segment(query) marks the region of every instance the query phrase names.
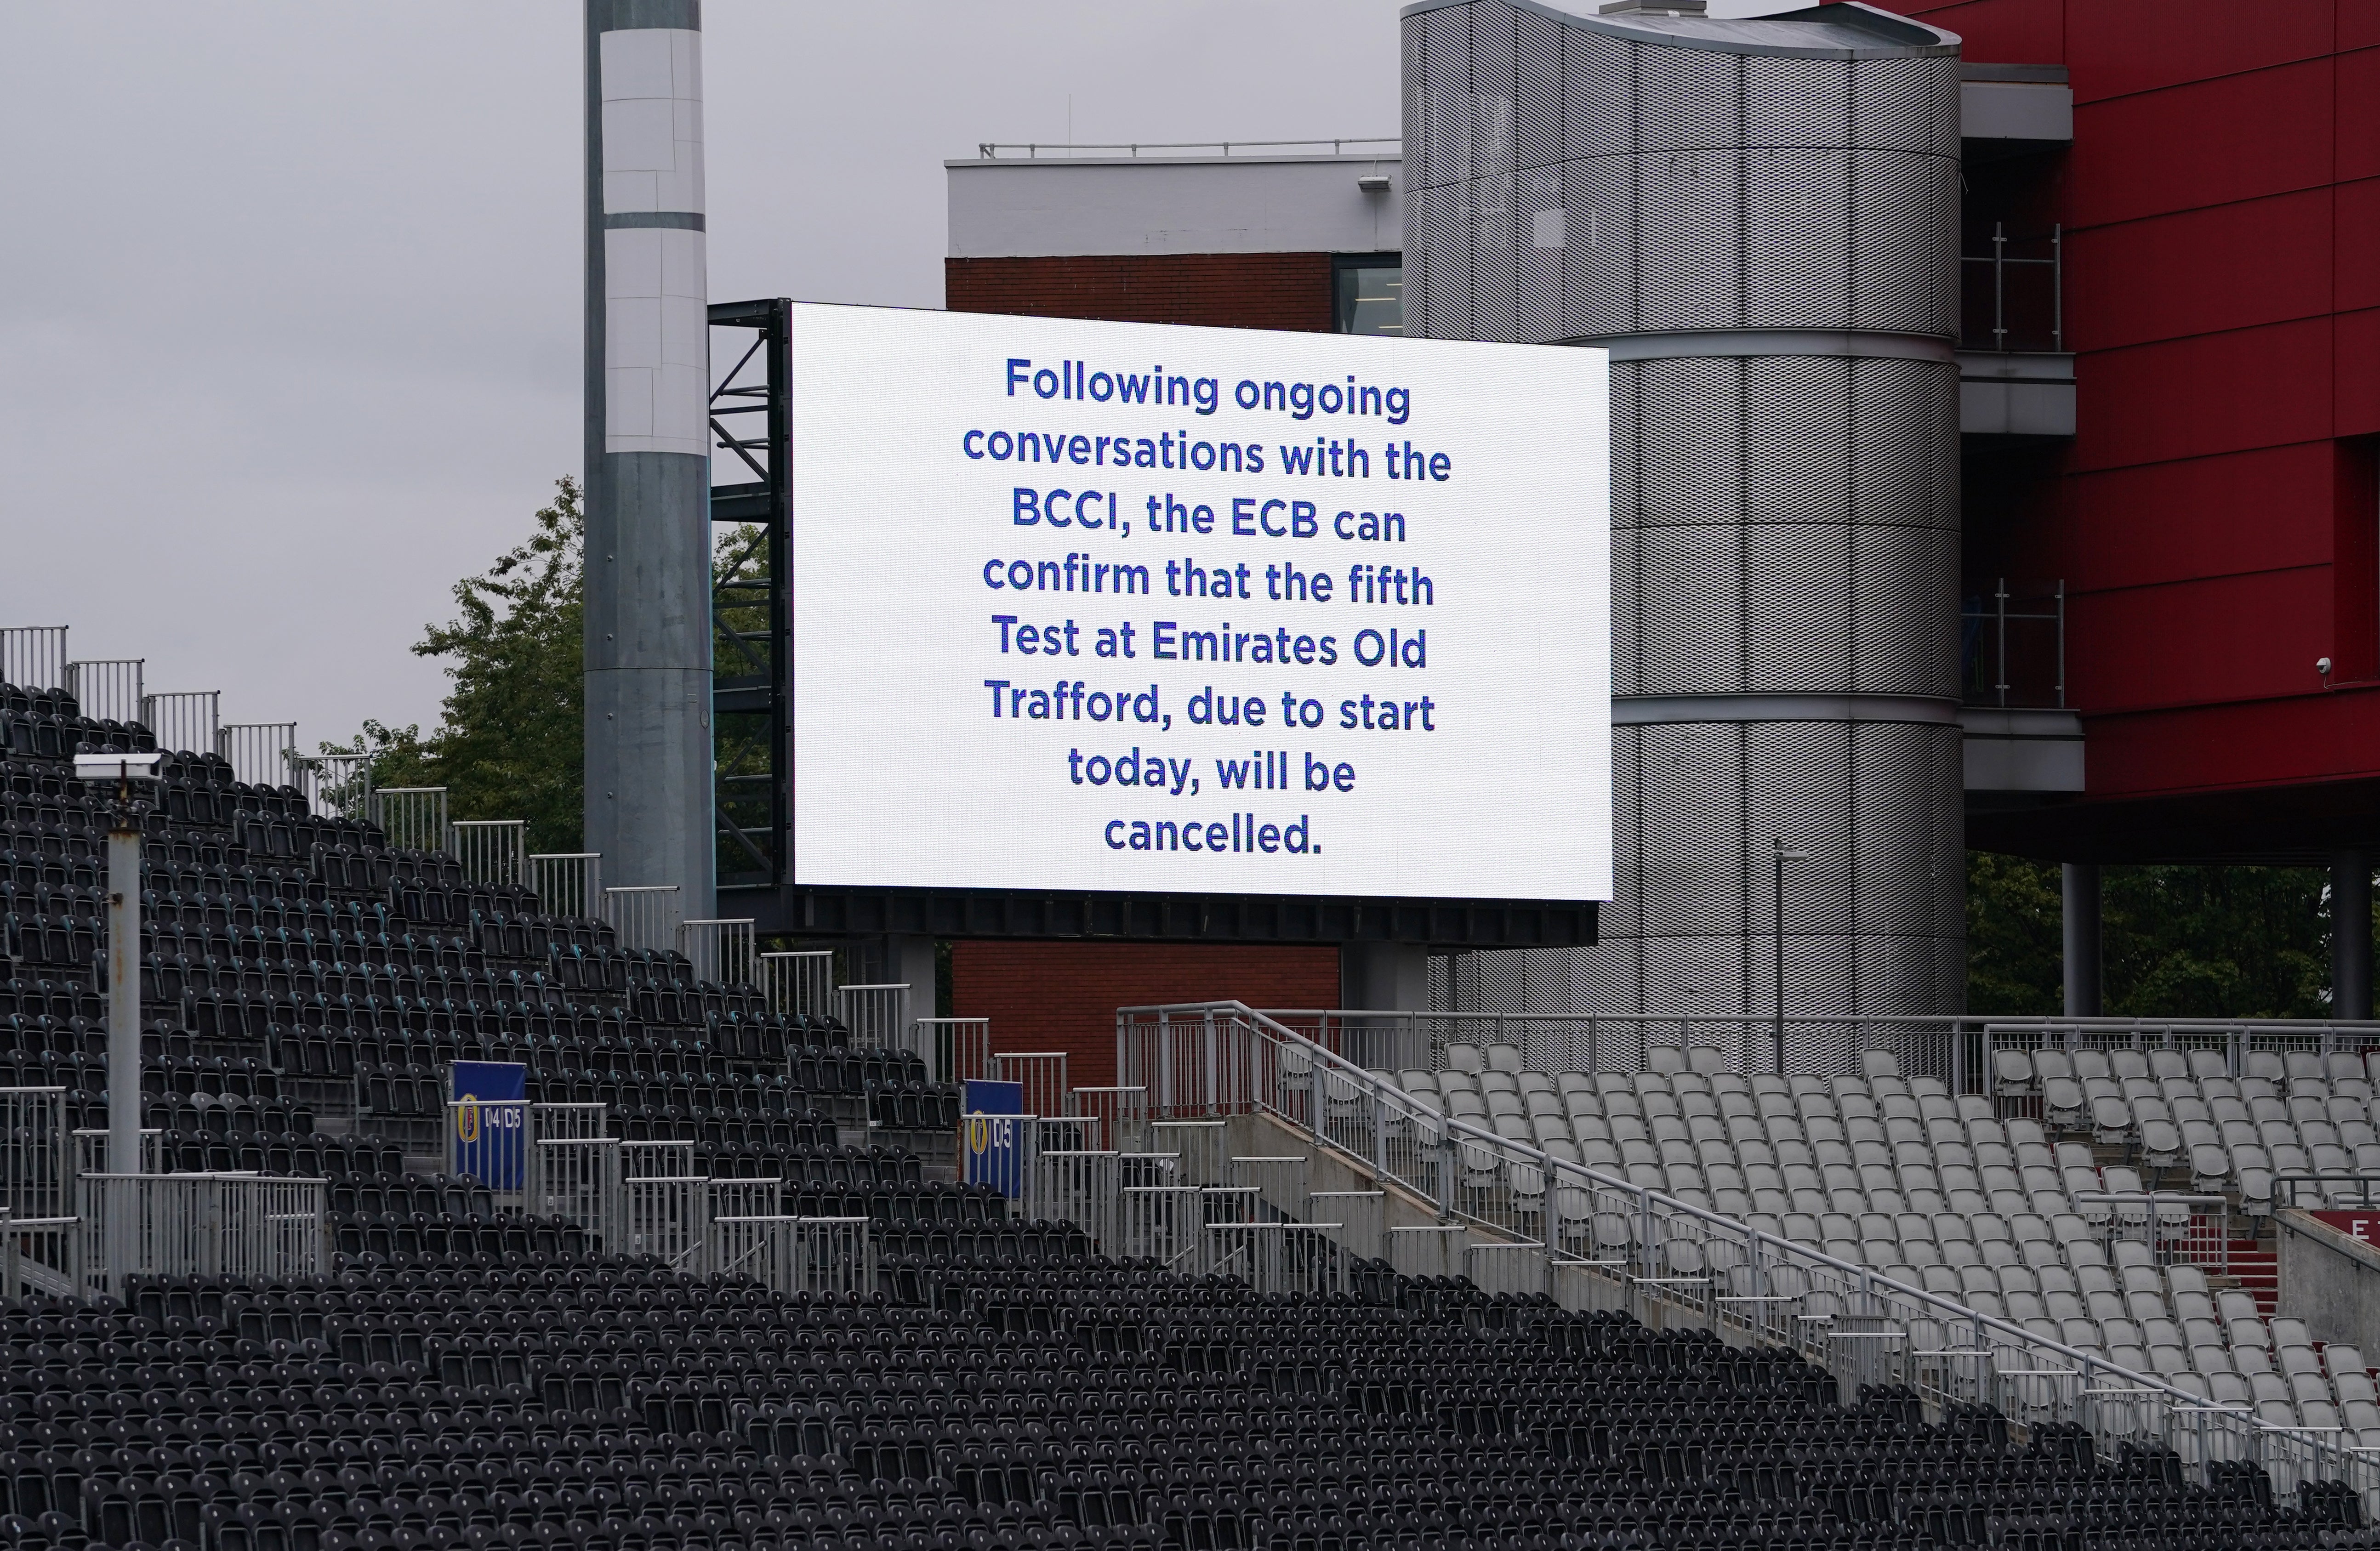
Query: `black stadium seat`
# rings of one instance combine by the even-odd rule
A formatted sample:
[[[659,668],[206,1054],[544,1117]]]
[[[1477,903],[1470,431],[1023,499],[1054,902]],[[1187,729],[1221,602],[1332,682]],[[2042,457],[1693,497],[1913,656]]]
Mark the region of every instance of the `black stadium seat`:
[[[0,1545],[46,1551],[475,1551],[565,1545],[604,1551],[913,1551],[1050,1546],[1250,1551],[1713,1547],[1866,1551],[1987,1545],[2029,1551],[2374,1545],[2354,1493],[2319,1482],[2279,1498],[2258,1465],[2185,1466],[2157,1448],[2100,1457],[2078,1429],[2017,1429],[1982,1407],[1929,1414],[1906,1389],[1851,1394],[1798,1355],[1503,1296],[1365,1264],[1349,1295],[1264,1298],[1240,1283],[1094,1257],[1079,1226],[1014,1218],[997,1192],[931,1177],[916,1152],[856,1140],[952,1130],[959,1100],[908,1055],[857,1048],[840,1024],[774,1013],[753,987],[702,984],[681,955],[624,951],[602,922],[551,916],[527,890],[467,882],[453,857],[394,847],[370,825],[315,814],[294,788],[246,785],[214,755],[172,754],[147,837],[141,955],[145,1118],[171,1170],[249,1170],[326,1180],[334,1271],[297,1281],[137,1278],[121,1305],[33,1301],[0,1311]],[[479,1181],[414,1169],[444,1120],[439,1070],[458,1058],[525,1063],[532,1098],[604,1104],[616,1137],[691,1141],[703,1175],[781,1181],[788,1211],[871,1219],[878,1288],[865,1296],[780,1296],[748,1281],[607,1254],[574,1222],[504,1216]],[[67,772],[76,748],[151,748],[146,729],[84,720],[70,697],[0,685],[0,1085],[59,1086],[79,1127],[105,1122],[102,813]]]

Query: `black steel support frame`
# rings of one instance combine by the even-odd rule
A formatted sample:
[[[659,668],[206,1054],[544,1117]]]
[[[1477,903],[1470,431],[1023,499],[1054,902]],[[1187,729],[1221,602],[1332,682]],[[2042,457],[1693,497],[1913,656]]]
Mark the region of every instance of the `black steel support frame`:
[[[717,777],[721,915],[751,917],[761,937],[907,934],[984,939],[1092,939],[1257,943],[1409,942],[1452,948],[1570,947],[1596,941],[1597,906],[1585,902],[796,886],[792,882],[791,545],[788,299],[711,303],[710,325],[758,333],[712,391],[710,421],[714,442],[711,517],[714,524],[751,525],[764,530],[765,577],[714,588],[714,607],[748,607],[752,593],[766,587],[770,639],[746,632],[717,633],[736,660],[714,665],[714,745],[726,718],[766,714],[770,754],[766,775]],[[770,801],[764,828],[736,821],[762,781]],[[766,428],[757,436],[744,429],[757,414]],[[750,475],[737,483],[716,482],[727,475]]]
[[[714,583],[713,610],[751,607],[754,593],[766,591],[766,631],[715,631],[735,659],[714,663],[712,731],[714,743],[714,813],[720,845],[718,882],[722,890],[771,890],[787,874],[791,790],[788,684],[790,516],[787,298],[710,304],[710,328],[752,331],[755,335],[710,393],[709,424],[714,442],[710,513],[711,522],[759,527],[765,554],[761,578]],[[717,759],[731,717],[740,722],[755,715],[766,717],[767,768],[760,773],[735,774]],[[765,788],[766,818],[752,823],[758,803],[759,788]],[[761,416],[758,435],[747,418]],[[722,476],[746,476],[733,482],[720,483]]]

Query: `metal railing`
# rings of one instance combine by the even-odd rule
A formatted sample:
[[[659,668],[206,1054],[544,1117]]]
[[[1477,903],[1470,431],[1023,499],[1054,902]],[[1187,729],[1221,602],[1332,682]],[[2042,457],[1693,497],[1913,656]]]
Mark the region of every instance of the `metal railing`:
[[[1147,1090],[1135,1087],[1113,1086],[1073,1089],[1064,1113],[1084,1118],[1093,1122],[1099,1141],[1094,1145],[1130,1153],[1143,1152],[1148,1146],[1148,1107]]]
[[[1961,612],[1963,686],[1966,704],[2006,707],[2063,709],[2066,704],[2066,599],[2062,578],[2046,593],[2012,594],[2004,576],[1987,600],[1971,600]],[[2018,634],[2012,653],[2010,638],[2011,624]]]
[[[83,1266],[88,1295],[120,1297],[131,1276],[217,1276],[258,1279],[317,1276],[326,1268],[326,1181],[239,1175],[167,1174],[164,1175],[84,1175],[79,1181]]]
[[[1773,1051],[1779,1021],[1774,1014],[1581,1014],[1469,1012],[1465,1011],[1266,1010],[1263,1015],[1358,1065],[1380,1071],[1444,1069],[1452,1055],[1505,1062],[1517,1071],[1634,1072],[1656,1070],[1764,1073],[1775,1071]],[[1782,1019],[1790,1073],[1858,1076],[1872,1054],[1889,1055],[1902,1077],[1935,1077],[1955,1093],[1977,1091],[1983,1018],[1942,1015],[1792,1015]]]
[[[67,626],[0,627],[0,682],[29,690],[71,687],[67,683]]]
[[[2223,1076],[2287,1079],[2289,1056],[2366,1056],[2380,1049],[2380,1020],[2343,1020],[2003,1017],[1977,1020],[1984,1046],[1985,1090],[1998,1099],[2011,1096],[1992,1057],[2006,1049],[2032,1055],[2047,1050],[2071,1058],[2089,1051],[2102,1054],[2174,1052],[2194,1061],[2202,1053],[2220,1059]],[[2037,1083],[2024,1092],[2037,1093]]]
[[[528,884],[548,914],[564,916],[594,917],[601,899],[601,853],[539,854],[527,856]]]
[[[290,780],[306,796],[310,811],[320,816],[369,820],[372,813],[370,757],[360,754],[322,754],[310,756],[293,754],[289,759]]]
[[[901,1049],[907,1026],[905,1018],[910,987],[905,983],[891,984],[848,985],[836,988],[833,993],[836,1015],[850,1032],[853,1048]]]
[[[2220,1194],[2191,1194],[2150,1190],[2143,1192],[2076,1192],[2070,1196],[2078,1213],[2110,1242],[2128,1241],[2147,1245],[2159,1264],[2194,1265],[2218,1275],[2233,1275],[2232,1248],[2236,1237],[2230,1199]]]
[[[613,927],[619,947],[632,951],[673,951],[677,946],[677,928],[684,909],[679,885],[606,887],[601,893],[601,915]]]
[[[1961,255],[1961,343],[1964,347],[1997,352],[2064,352],[2062,309],[2062,226],[2053,224],[2046,238],[2010,236],[2004,222],[1994,223],[1988,253]]]
[[[1339,1223],[1259,1222],[1237,1223],[1211,1222],[1206,1225],[1206,1274],[1228,1276],[1249,1284],[1258,1294],[1270,1296],[1344,1293],[1352,1289],[1353,1256],[1332,1236],[1342,1227]]]
[[[454,820],[447,825],[448,850],[460,863],[465,881],[498,886],[519,886],[528,877],[527,820]]]
[[[1354,147],[1359,154],[1387,159],[1402,157],[1402,137],[1375,137],[1272,140],[1246,140],[1188,142],[1119,142],[1113,143],[978,142],[978,158],[988,161],[1022,156],[1026,159],[1136,156],[1150,153],[1236,155],[1250,154],[1285,155],[1318,151],[1327,147],[1332,155],[1342,155]]]
[[[676,930],[676,948],[692,963],[696,979],[722,985],[753,985],[756,973],[753,919],[703,919],[680,922]]]
[[[74,697],[84,717],[134,722],[142,720],[145,659],[95,660],[66,663],[64,686]]]
[[[2369,1209],[2380,1203],[2380,1175],[2333,1173],[2286,1173],[2274,1175],[2272,1203],[2276,1209],[2335,1210]]]
[[[390,847],[452,854],[447,788],[441,787],[370,789],[366,795],[368,820],[382,830]]]
[[[829,1017],[834,1012],[832,976],[833,952],[830,950],[760,952],[758,956],[759,985],[773,1012],[787,1016]]]
[[[32,1292],[68,1297],[80,1287],[79,1237],[74,1188],[77,1138],[67,1124],[64,1087],[18,1087],[0,1089],[0,1300],[12,1300]]]
[[[220,691],[143,693],[140,719],[152,733],[159,750],[186,753],[217,753],[220,724]]]
[[[929,1082],[956,1083],[985,1077],[991,1054],[989,1017],[913,1019],[908,1047],[926,1060]]]
[[[771,1290],[783,1295],[864,1295],[875,1292],[879,1280],[870,1218],[811,1218],[769,1215],[717,1218],[710,1226],[706,1269],[711,1273],[751,1277]]]
[[[296,723],[223,724],[218,727],[212,749],[232,766],[235,781],[277,787],[289,780],[289,762],[297,754]]]
[[[2380,1508],[2380,1456],[2342,1448],[2336,1436],[2265,1422],[1924,1290],[1445,1115],[1269,1017],[1235,1002],[1120,1010],[1119,1072],[1148,1086],[1160,1117],[1265,1114],[1383,1181],[1435,1204],[1441,1222],[1468,1227],[1468,1246],[1527,1246],[1491,1274],[1501,1280],[1543,1286],[1568,1307],[1629,1307],[1662,1318],[1662,1310],[1751,1340],[1793,1348],[1827,1367],[1844,1382],[1908,1384],[1937,1414],[1949,1404],[1991,1404],[2019,1425],[2076,1422],[2108,1453],[2128,1441],[2173,1447],[2190,1466],[2250,1460],[2271,1471],[2277,1493],[2311,1479],[2345,1481],[2362,1495],[2366,1515]]]
[[[992,1053],[987,1063],[986,1076],[989,1080],[1019,1083],[1022,1086],[1022,1111],[1045,1117],[1072,1115],[1073,1094],[1067,1081],[1067,1055],[1064,1051],[1044,1052],[1000,1051]]]

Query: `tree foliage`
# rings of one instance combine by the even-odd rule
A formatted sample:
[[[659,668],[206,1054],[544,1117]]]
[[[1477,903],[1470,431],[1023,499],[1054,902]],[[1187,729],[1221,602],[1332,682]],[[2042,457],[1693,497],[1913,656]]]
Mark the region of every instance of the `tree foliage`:
[[[2102,869],[2102,1010],[2110,1016],[2316,1017],[2328,1015],[2330,916],[2326,873],[2317,869],[2251,866],[2127,866]],[[2063,1006],[2062,889],[2058,865],[1973,852],[1968,869],[1969,1012],[2016,1015],[2058,1013]]]
[[[483,574],[455,583],[456,618],[430,626],[411,649],[419,656],[446,660],[447,688],[439,726],[425,737],[417,725],[395,729],[370,720],[348,745],[323,744],[322,752],[368,755],[375,790],[401,786],[444,786],[454,818],[527,818],[531,852],[574,852],[582,848],[582,559],[584,523],[577,483],[566,478],[557,481],[555,501],[535,514],[530,536],[498,558]]]

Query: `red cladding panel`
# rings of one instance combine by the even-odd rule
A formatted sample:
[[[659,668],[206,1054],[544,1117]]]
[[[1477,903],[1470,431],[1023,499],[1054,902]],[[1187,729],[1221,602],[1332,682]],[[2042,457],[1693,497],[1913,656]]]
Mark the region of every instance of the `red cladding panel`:
[[[2380,434],[2380,309],[2369,309],[2343,315],[2333,321],[2338,367],[2335,393],[2336,433],[2343,437],[2362,437]]]
[[[2331,573],[2325,565],[2070,598],[2070,673],[2072,700],[2091,718],[2136,709],[2230,701],[2319,691],[2316,659],[2331,654]]]
[[[1148,943],[964,940],[951,947],[953,1015],[990,1018],[994,1049],[1067,1051],[1069,1082],[1075,1087],[1111,1085],[1115,1082],[1115,1012],[1119,1007],[1234,999],[1257,1007],[1321,1008],[1338,1005],[1341,994],[1339,953],[1335,947],[1225,946]]]
[[[2065,222],[2071,228],[2323,186],[2332,181],[2332,65],[2325,60],[2229,76],[2192,86],[2076,106],[2074,145],[2069,155]]]
[[[2330,395],[2332,320],[2319,319],[2093,354],[2078,362],[2078,432],[2070,468],[2092,469],[2328,438],[2333,433]]]
[[[2065,23],[2062,0],[1933,0],[1929,3],[1894,5],[1888,7],[1960,35],[1963,42],[1962,56],[1966,59],[2024,64],[2059,63],[2064,59]]]
[[[2157,0],[2153,4],[2124,3],[2120,0],[2083,0],[2068,7],[2068,60],[2078,103],[2181,85],[2196,85],[2217,78],[2326,56],[2335,49],[2333,5],[2318,0],[2284,0],[2278,4],[2244,3],[2240,0]],[[2350,7],[2369,0],[2349,0]]]
[[[2120,797],[2245,786],[2307,782],[2366,776],[2380,769],[2380,692],[2367,688],[2159,714],[2091,720],[2088,729],[2088,782],[2094,796]]]
[[[2366,47],[2359,52],[2342,55],[2336,61],[2337,157],[2335,176],[2343,180],[2380,176],[2380,47]],[[2380,33],[2380,6],[2366,3],[2356,7],[2374,30]],[[2366,41],[2380,43],[2380,37]]]
[[[2066,243],[2069,347],[2084,352],[2326,314],[2333,309],[2331,274],[2333,189],[2314,189],[2073,232]]]
[[[2380,177],[2340,186],[2332,192],[2336,200],[2333,245],[2335,252],[2335,310],[2345,312],[2380,306]]]
[[[2047,575],[2063,576],[2073,593],[2147,586],[2240,573],[2326,563],[2330,557],[2334,460],[2331,443],[2316,442],[2216,456],[2131,467],[2077,476],[2061,482]]]
[[[945,259],[946,307],[951,310],[1328,333],[1335,328],[1332,259],[1328,252],[962,259]]]

